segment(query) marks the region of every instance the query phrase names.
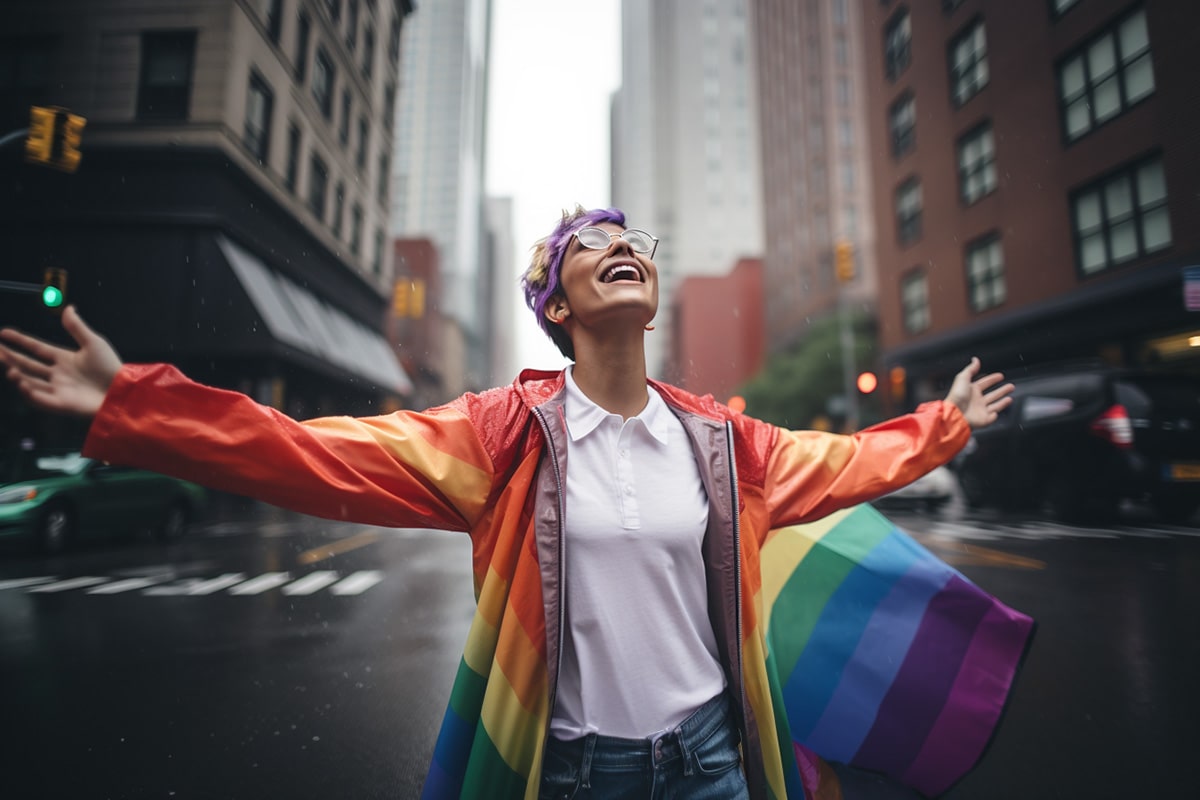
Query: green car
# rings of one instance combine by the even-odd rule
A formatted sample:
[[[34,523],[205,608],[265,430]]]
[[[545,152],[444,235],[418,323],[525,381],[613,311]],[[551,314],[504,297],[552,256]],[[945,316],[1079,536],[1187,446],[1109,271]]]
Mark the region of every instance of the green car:
[[[150,530],[164,541],[182,536],[192,516],[206,504],[207,492],[197,485],[149,471],[113,465],[87,458],[76,452],[11,451],[0,455],[0,542],[19,540],[32,544],[45,553],[57,553],[79,540],[107,538]]]

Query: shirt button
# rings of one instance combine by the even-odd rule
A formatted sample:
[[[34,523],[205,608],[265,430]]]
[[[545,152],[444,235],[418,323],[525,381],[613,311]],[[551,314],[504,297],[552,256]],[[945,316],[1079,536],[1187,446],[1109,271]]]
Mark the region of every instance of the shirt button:
[[[620,450],[619,454],[621,458],[628,458],[629,454],[628,450],[623,449],[621,450]]]
[[[628,495],[633,495],[634,493],[634,488],[631,486],[626,486],[625,489],[625,493]]]

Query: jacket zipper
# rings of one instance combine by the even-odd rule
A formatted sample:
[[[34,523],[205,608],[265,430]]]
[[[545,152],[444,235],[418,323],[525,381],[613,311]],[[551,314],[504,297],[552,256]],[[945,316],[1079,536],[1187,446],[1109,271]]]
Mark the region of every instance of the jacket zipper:
[[[559,554],[557,569],[559,582],[558,604],[558,645],[553,674],[553,683],[549,696],[548,714],[543,736],[543,754],[550,735],[550,725],[556,701],[557,686],[561,670],[562,653],[564,648],[565,610],[565,557],[564,524],[565,507],[562,475],[556,450],[553,444],[550,428],[540,407],[533,407],[533,411],[542,428],[546,443],[546,450],[550,455],[555,477],[558,514],[557,527]]]
[[[730,467],[729,479],[731,488],[736,600],[735,606],[736,660],[738,668],[739,698],[742,708],[743,727],[747,728],[743,733],[743,742],[748,735],[748,717],[745,712],[747,705],[743,656],[743,640],[742,627],[743,623],[742,604],[743,606],[740,543],[740,520],[739,509],[740,505],[734,447],[732,423],[727,421],[725,425],[726,433],[726,442]]]

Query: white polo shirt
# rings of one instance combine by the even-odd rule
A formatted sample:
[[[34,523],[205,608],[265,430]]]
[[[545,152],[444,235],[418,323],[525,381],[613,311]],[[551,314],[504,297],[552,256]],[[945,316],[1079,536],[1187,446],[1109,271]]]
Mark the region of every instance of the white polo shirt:
[[[652,387],[646,409],[628,421],[599,407],[581,392],[567,369],[565,415],[569,435],[565,508],[566,621],[562,665],[550,732],[560,739],[574,739],[590,733],[640,739],[672,728],[724,689],[725,681],[709,616],[701,546],[707,525],[708,501],[689,439],[682,424]]]

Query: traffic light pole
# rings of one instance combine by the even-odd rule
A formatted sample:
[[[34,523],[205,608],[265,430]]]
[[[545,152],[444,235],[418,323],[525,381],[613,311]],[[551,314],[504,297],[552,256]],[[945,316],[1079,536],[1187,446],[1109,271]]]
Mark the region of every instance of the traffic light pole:
[[[847,284],[842,283],[839,288],[840,345],[843,371],[845,404],[845,432],[852,433],[858,429],[858,400],[855,382],[855,357],[854,352],[855,340],[850,313]]]
[[[0,137],[0,148],[14,141],[23,140],[29,132],[28,127],[10,132],[2,137]]]

